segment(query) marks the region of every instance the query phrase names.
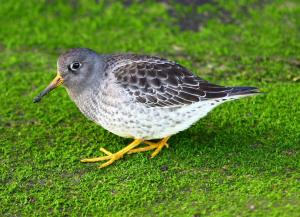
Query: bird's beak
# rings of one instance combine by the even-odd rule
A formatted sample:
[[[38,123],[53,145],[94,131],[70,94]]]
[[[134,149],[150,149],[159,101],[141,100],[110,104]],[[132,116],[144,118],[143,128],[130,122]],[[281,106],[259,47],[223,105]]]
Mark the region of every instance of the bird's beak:
[[[57,75],[49,85],[36,97],[34,98],[33,102],[36,103],[41,101],[42,97],[46,95],[51,91],[62,84],[63,84],[64,80],[61,76],[62,75],[57,74]]]

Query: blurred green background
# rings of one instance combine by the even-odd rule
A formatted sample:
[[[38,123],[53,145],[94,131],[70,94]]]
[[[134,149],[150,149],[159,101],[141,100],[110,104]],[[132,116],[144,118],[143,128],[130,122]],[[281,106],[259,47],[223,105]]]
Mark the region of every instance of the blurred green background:
[[[0,158],[1,162],[0,209],[1,216],[200,216],[299,216],[300,210],[300,82],[300,4],[298,0],[274,1],[268,0],[232,1],[219,0],[103,1],[74,0],[16,1],[9,0],[1,3],[0,8],[0,103]],[[113,152],[125,146],[131,140],[121,138],[110,133],[83,117],[62,88],[52,93],[39,104],[33,104],[32,99],[55,77],[57,57],[63,52],[74,47],[87,47],[102,53],[120,53],[127,52],[156,55],[177,61],[205,79],[223,85],[250,85],[260,87],[266,94],[224,104],[189,129],[170,138],[170,148],[163,150],[155,159],[148,159],[149,153],[141,153],[128,156],[105,169],[97,170],[97,164],[80,164],[80,158],[102,155],[98,148],[104,147]]]

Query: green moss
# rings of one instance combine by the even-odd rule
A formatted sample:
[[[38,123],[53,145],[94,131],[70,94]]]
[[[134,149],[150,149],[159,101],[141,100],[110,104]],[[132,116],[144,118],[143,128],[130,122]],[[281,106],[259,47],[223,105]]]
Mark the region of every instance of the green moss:
[[[0,213],[5,216],[59,215],[148,216],[296,216],[300,213],[299,174],[300,158],[299,154],[300,132],[299,37],[300,5],[298,1],[250,1],[220,1],[197,6],[171,5],[149,1],[132,3],[126,6],[119,2],[110,4],[93,1],[8,1],[0,6],[1,29],[0,36],[0,88],[0,154],[1,158]],[[72,47],[89,47],[103,53],[130,52],[154,54],[176,60],[208,80],[226,85],[251,85],[260,87],[267,93],[258,96],[224,104],[216,109],[191,128],[172,137],[170,141],[170,147],[153,159],[148,159],[149,153],[141,153],[126,157],[106,169],[98,170],[95,164],[81,164],[78,159],[100,155],[99,147],[103,146],[112,151],[117,151],[131,141],[115,136],[83,117],[62,88],[52,93],[40,104],[32,104],[32,98],[55,77],[56,59],[61,52]],[[200,16],[200,31],[181,31],[180,25],[185,13],[195,12],[194,7],[199,14],[207,13],[205,20]],[[175,13],[181,8],[181,13]]]

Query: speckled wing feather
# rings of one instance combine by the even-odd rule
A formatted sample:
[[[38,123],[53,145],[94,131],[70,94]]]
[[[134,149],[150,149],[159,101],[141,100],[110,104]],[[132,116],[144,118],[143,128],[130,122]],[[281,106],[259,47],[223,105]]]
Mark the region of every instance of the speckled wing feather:
[[[184,67],[176,63],[158,57],[131,55],[126,54],[122,55],[114,55],[107,59],[108,66],[115,77],[118,84],[119,84],[138,102],[146,104],[149,106],[168,107],[173,106],[186,105],[208,99],[225,97],[232,88],[212,84],[194,75]]]

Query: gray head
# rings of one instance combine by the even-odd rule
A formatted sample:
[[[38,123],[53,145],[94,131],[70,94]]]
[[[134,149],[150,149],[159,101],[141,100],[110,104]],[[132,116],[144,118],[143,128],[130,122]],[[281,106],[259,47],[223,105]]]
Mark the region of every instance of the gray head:
[[[68,51],[60,56],[57,62],[57,70],[58,74],[60,74],[64,81],[64,87],[70,88],[78,86],[82,86],[93,78],[94,72],[97,71],[97,67],[99,67],[99,57],[97,53],[89,49],[85,48],[79,48],[75,49],[72,49]]]
[[[94,80],[94,76],[98,73],[102,63],[100,60],[99,55],[95,52],[89,49],[85,48],[75,48],[77,49],[72,49],[68,51],[60,56],[57,62],[57,75],[56,77],[45,90],[40,93],[34,100],[34,102],[39,102],[43,96],[62,84],[66,87],[69,91],[78,92],[82,90],[90,84]]]

